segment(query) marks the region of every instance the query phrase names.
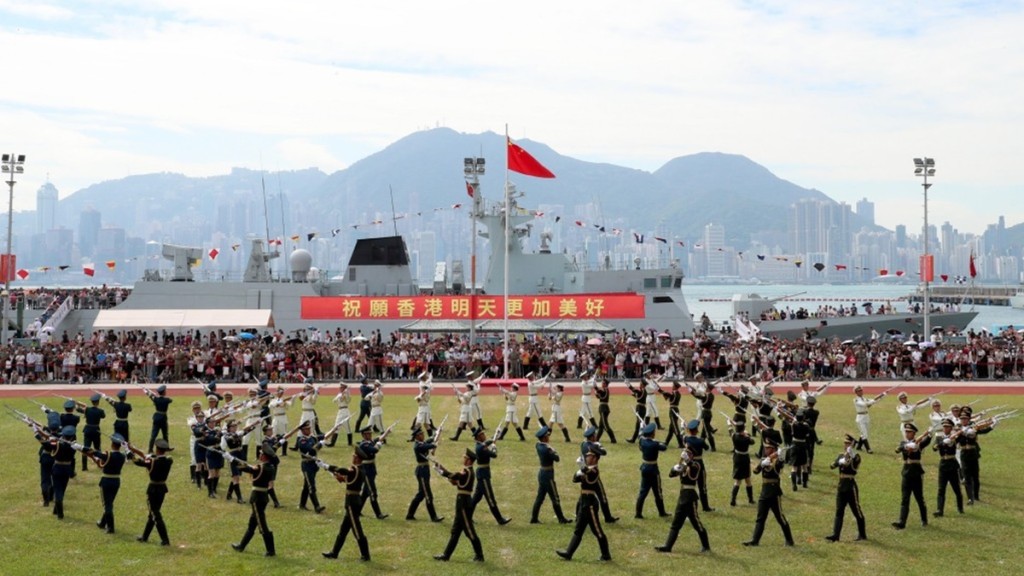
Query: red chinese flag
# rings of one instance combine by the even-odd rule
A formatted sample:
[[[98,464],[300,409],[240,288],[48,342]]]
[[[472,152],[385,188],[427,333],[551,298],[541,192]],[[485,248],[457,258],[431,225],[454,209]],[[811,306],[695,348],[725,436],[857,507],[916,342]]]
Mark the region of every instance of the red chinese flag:
[[[95,269],[93,267],[89,266],[85,266],[84,268],[83,266],[83,273],[88,276],[92,277],[95,273]]]
[[[472,198],[474,195],[474,193],[472,185],[468,182],[466,182],[466,189],[468,196]]]
[[[972,279],[977,276],[977,271],[975,263],[975,257],[972,251],[970,256],[969,265],[969,273]]]
[[[508,169],[522,174],[542,178],[553,178],[556,176],[540,163],[530,154],[507,138],[507,161]]]

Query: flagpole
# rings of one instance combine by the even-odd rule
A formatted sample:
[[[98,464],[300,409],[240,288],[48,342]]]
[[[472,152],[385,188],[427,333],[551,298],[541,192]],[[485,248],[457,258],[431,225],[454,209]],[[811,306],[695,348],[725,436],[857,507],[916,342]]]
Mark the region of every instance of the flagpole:
[[[510,224],[510,206],[508,152],[508,146],[509,138],[507,122],[505,126],[506,146],[506,163],[504,193],[504,271],[503,298],[503,378],[509,378],[509,338],[508,315],[509,278]]]

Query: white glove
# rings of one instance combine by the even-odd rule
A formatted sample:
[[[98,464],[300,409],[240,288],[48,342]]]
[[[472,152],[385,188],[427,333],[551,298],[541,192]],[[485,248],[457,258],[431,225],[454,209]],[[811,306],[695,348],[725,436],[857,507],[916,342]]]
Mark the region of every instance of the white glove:
[[[234,461],[236,459],[232,454],[228,453],[229,454],[225,454],[225,460],[230,463]]]
[[[845,457],[841,457],[838,461],[838,464],[841,466],[845,466],[847,463],[848,462],[846,458]]]
[[[943,439],[943,444],[947,446],[952,445],[953,442],[951,438],[946,437],[946,438]]]
[[[584,474],[582,470],[577,470],[574,474],[574,478],[578,478],[576,479],[582,478]]]
[[[672,471],[678,474],[680,474],[682,471],[682,467],[678,464],[677,464],[672,467]]]
[[[318,441],[316,445],[316,449],[320,449],[321,448],[324,446],[324,442],[322,441]]]
[[[907,442],[905,445],[905,449],[908,450],[913,451],[917,449],[917,443],[915,442]]]
[[[315,462],[319,468],[324,470],[328,470],[329,466],[326,462],[319,460]]]
[[[71,448],[77,451],[81,451],[84,447],[83,445],[77,442],[75,442],[71,444]]]
[[[288,442],[287,439],[283,438],[282,437],[279,441],[278,439],[278,445],[284,447],[282,446],[286,446]]]
[[[49,411],[47,407],[45,406],[40,406],[41,411],[44,413],[48,413]]]
[[[766,457],[761,460],[761,464],[762,468],[766,468],[771,466],[771,459]]]

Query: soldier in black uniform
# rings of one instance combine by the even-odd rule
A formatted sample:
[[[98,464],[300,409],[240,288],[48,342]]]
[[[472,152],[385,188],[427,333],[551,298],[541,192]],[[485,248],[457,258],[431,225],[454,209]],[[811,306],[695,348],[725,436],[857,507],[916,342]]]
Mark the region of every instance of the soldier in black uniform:
[[[580,444],[581,454],[579,462],[585,463],[586,457],[589,452],[594,451],[600,457],[608,453],[597,440],[598,434],[597,430],[592,426],[584,431],[584,441]],[[605,523],[614,523],[618,521],[618,518],[613,516],[610,511],[610,506],[602,480],[598,476],[597,485],[597,494]],[[577,511],[577,516],[579,515],[579,511]]]
[[[706,385],[690,388],[690,394],[700,401],[700,413],[699,418],[702,422],[700,437],[706,440],[712,452],[716,451],[714,436],[716,430],[713,426],[713,407],[715,399],[714,390],[714,386]],[[703,374],[697,374],[698,383],[703,382]]]
[[[641,421],[646,425],[647,411],[647,401],[646,403],[647,393],[646,388],[643,382],[634,387],[628,380],[625,383],[635,401],[635,405],[634,410],[636,417],[633,434],[626,442],[635,443],[640,435]]]
[[[545,499],[550,496],[554,511],[559,523],[564,524],[572,522],[565,517],[562,510],[555,480],[554,465],[560,458],[556,451],[549,445],[551,428],[547,426],[543,426],[534,434],[539,440],[535,446],[540,466],[538,472],[538,492],[533,506],[530,524],[540,524],[539,515],[540,509]]]
[[[297,438],[295,448],[301,455],[301,462],[300,467],[304,481],[300,497],[299,509],[308,510],[306,506],[307,500],[312,502],[315,513],[320,514],[325,508],[319,502],[317,495],[316,476],[319,469],[316,462],[318,451],[323,445],[323,436],[314,436],[311,432],[312,424],[311,420],[306,420],[300,426],[300,432]]]
[[[206,484],[209,498],[214,499],[218,497],[217,493],[221,471],[224,467],[225,459],[223,454],[220,450],[221,441],[223,434],[220,428],[208,416],[205,422],[206,426],[203,430],[203,436],[197,440],[197,445],[202,444],[205,448],[207,475]]]
[[[222,442],[228,453],[236,458],[229,463],[230,475],[230,482],[226,496],[226,500],[231,500],[234,494],[237,498],[237,503],[241,504],[245,503],[243,499],[240,487],[241,467],[240,461],[245,459],[243,452],[242,439],[245,433],[238,433],[238,422],[232,418],[227,424],[227,431],[223,434]]]
[[[263,435],[260,442],[262,451],[270,451],[275,456],[269,461],[277,467],[280,467],[280,459],[276,453],[278,448],[284,448],[288,441],[274,435],[274,424],[264,420],[264,424],[262,429]],[[273,480],[268,484],[268,495],[272,502],[275,508],[280,508],[280,503],[276,494]]]
[[[498,457],[497,447],[496,443],[486,437],[486,432],[481,427],[472,431],[476,442],[474,450],[476,466],[476,484],[472,502],[474,507],[482,500],[486,500],[490,511],[499,525],[504,525],[510,522],[512,518],[506,518],[501,514],[495,497],[491,480],[491,460]]]
[[[698,480],[701,470],[693,459],[693,454],[687,446],[680,455],[680,462],[670,470],[669,477],[680,477],[681,489],[667,539],[664,545],[654,547],[659,552],[671,552],[679,532],[686,520],[690,520],[691,525],[697,533],[701,543],[700,553],[709,553],[710,549],[708,534],[699,517],[697,507],[699,500],[697,488]]]
[[[600,475],[598,463],[602,450],[599,445],[591,444],[588,450],[584,455],[584,466],[574,474],[573,482],[579,483],[581,488],[579,501],[577,505],[577,513],[573,535],[565,550],[556,550],[556,554],[566,560],[571,560],[582,539],[584,533],[588,527],[597,539],[601,553],[600,560],[605,561],[611,561],[608,539],[602,528],[599,515],[600,501]]]
[[[362,422],[365,417],[369,422],[371,409],[371,403],[369,397],[372,392],[374,392],[374,387],[365,375],[361,375],[359,398],[360,396],[359,409],[359,413],[355,425],[355,429],[362,430]]]
[[[75,412],[77,405],[74,400],[68,400],[63,404],[64,412],[59,414],[59,420],[62,430],[65,427],[70,426],[74,428],[75,433],[75,437],[77,440],[77,429],[81,419]],[[76,471],[74,466],[72,465],[69,478],[76,478]],[[74,454],[72,454],[72,461],[74,458]]]
[[[359,430],[362,436],[358,446],[365,455],[362,461],[362,469],[365,479],[363,486],[362,496],[363,504],[369,501],[377,519],[381,520],[386,519],[389,515],[382,512],[378,500],[378,494],[376,483],[377,469],[375,463],[376,456],[385,442],[384,437],[372,438],[373,428],[371,423]]]
[[[53,499],[53,477],[54,454],[56,449],[57,437],[61,429],[58,422],[46,429],[36,429],[34,435],[40,446],[38,451],[40,468],[40,485],[43,501],[43,506],[48,507]]]
[[[750,405],[749,398],[745,391],[745,387],[741,386],[740,390],[737,394],[733,394],[728,391],[723,389],[722,394],[734,404],[734,414],[732,418],[733,425],[742,423],[746,425],[747,415]]]
[[[464,533],[471,543],[474,550],[473,562],[484,562],[482,546],[474,527],[473,518],[474,506],[472,502],[472,496],[474,485],[474,478],[472,466],[476,458],[475,453],[471,449],[466,449],[463,461],[463,469],[458,472],[450,472],[438,463],[435,463],[435,470],[450,481],[457,489],[455,509],[455,517],[451,531],[451,535],[443,553],[434,556],[435,560],[445,561],[449,560],[456,547],[460,537]]]
[[[743,546],[758,546],[764,530],[769,510],[773,513],[782,530],[785,540],[786,546],[795,546],[790,526],[783,512],[781,501],[783,494],[780,484],[780,473],[786,464],[777,455],[778,442],[774,437],[764,438],[764,456],[753,470],[753,474],[762,474],[762,486],[758,501],[757,516],[753,533],[751,540],[744,542]]]
[[[891,524],[894,528],[901,530],[905,528],[908,515],[911,495],[915,498],[919,509],[922,525],[927,527],[928,521],[926,504],[923,495],[923,480],[924,470],[921,464],[922,449],[928,446],[931,440],[930,433],[926,432],[922,438],[916,438],[917,427],[912,423],[904,423],[905,440],[901,441],[896,452],[902,455],[903,461],[901,490],[902,494],[901,499],[900,520]]]
[[[232,548],[239,552],[243,551],[258,529],[263,538],[266,551],[264,556],[275,556],[276,552],[273,532],[269,528],[266,521],[265,511],[269,501],[268,495],[269,485],[275,480],[277,468],[271,461],[276,458],[276,454],[266,446],[262,444],[260,452],[259,463],[255,465],[244,464],[241,470],[252,475],[252,491],[249,499],[252,510],[247,529],[240,542],[231,544]],[[229,454],[225,457],[230,461],[235,461],[234,457]]]
[[[122,389],[117,392],[117,399],[116,401],[108,396],[103,397],[112,407],[115,415],[113,426],[114,433],[121,435],[126,442],[130,442],[129,428],[129,422],[128,418],[132,408],[131,404],[127,403],[125,400],[127,396],[127,390]]]
[[[813,472],[813,468],[815,449],[816,446],[823,443],[817,434],[816,429],[817,423],[820,416],[820,412],[816,407],[817,399],[814,395],[807,398],[807,407],[804,409],[805,421],[810,430],[807,441],[807,463],[805,473],[809,477]]]
[[[853,450],[857,440],[847,433],[844,438],[844,451],[837,456],[830,468],[839,470],[839,481],[836,498],[836,507],[834,523],[832,534],[824,538],[832,543],[840,539],[846,507],[849,507],[857,522],[858,534],[857,541],[866,540],[866,521],[859,500],[859,490],[856,481],[856,477],[861,460],[860,454]]]
[[[360,558],[363,562],[371,560],[367,538],[361,525],[362,493],[365,477],[362,471],[362,465],[365,455],[359,446],[355,447],[351,468],[345,468],[319,463],[320,467],[333,474],[337,481],[345,484],[345,514],[338,533],[331,551],[321,553],[325,558],[336,559],[339,555],[350,530],[360,549]]]
[[[100,425],[102,420],[106,417],[105,411],[97,405],[102,397],[99,393],[94,393],[90,398],[91,406],[85,407],[78,403],[78,411],[83,414],[85,424],[83,427],[83,446],[99,451],[101,443],[100,439],[101,433]],[[88,468],[87,464],[89,457],[86,451],[82,450],[82,463],[81,468],[85,472]]]
[[[961,432],[953,433],[953,421],[949,418],[944,418],[941,423],[943,432],[936,437],[936,441],[933,445],[933,450],[938,452],[940,458],[938,476],[937,509],[932,515],[941,518],[944,514],[944,509],[947,483],[951,486],[956,499],[958,513],[964,513],[963,498],[960,487],[960,466],[956,458],[957,450],[966,444],[966,440]]]
[[[136,452],[132,452],[131,457],[136,466],[147,468],[149,476],[149,483],[147,489],[148,515],[147,522],[143,532],[137,539],[140,542],[147,542],[152,531],[155,526],[161,539],[160,545],[166,546],[170,544],[166,526],[163,519],[161,509],[168,490],[167,481],[173,462],[169,452],[173,450],[164,439],[155,441],[156,454],[139,456]]]
[[[744,422],[733,423],[729,421],[734,430],[731,436],[733,447],[733,462],[732,477],[734,481],[731,494],[730,506],[736,506],[736,501],[739,491],[741,482],[744,482],[748,503],[754,504],[751,476],[751,462],[750,451],[755,441],[745,430]]]
[[[808,485],[808,477],[806,470],[808,459],[808,443],[810,439],[810,428],[807,424],[804,411],[801,407],[796,413],[791,422],[792,440],[790,459],[791,469],[791,479],[793,491],[797,491],[799,484],[806,489]]]
[[[149,444],[148,452],[152,452],[155,441],[158,435],[162,435],[163,439],[169,442],[168,429],[168,412],[169,406],[172,402],[172,399],[166,396],[166,385],[160,385],[155,394],[151,390],[145,389],[147,395],[153,403],[154,407],[154,412],[152,418],[152,429]]]
[[[658,465],[658,455],[667,449],[667,444],[657,441],[654,437],[656,430],[656,424],[651,423],[644,426],[641,432],[642,435],[638,444],[642,455],[642,462],[640,466],[641,478],[640,487],[635,506],[635,518],[643,519],[643,506],[648,493],[653,491],[656,507],[660,517],[668,516],[664,504],[660,481],[660,471]]]
[[[684,444],[690,450],[693,460],[700,470],[698,476],[697,482],[702,510],[706,512],[713,512],[714,508],[710,507],[707,489],[706,470],[703,459],[703,452],[709,449],[707,442],[698,436],[699,421],[695,419],[687,422],[687,435],[684,440]]]
[[[412,431],[412,438],[414,442],[413,449],[415,461],[414,477],[416,478],[418,490],[409,505],[406,520],[415,520],[415,514],[420,503],[424,501],[431,522],[440,522],[444,519],[436,514],[430,482],[430,463],[429,458],[437,447],[435,437],[428,441],[424,439],[425,433],[422,427],[418,426]]]
[[[604,378],[599,386],[595,387],[595,395],[599,401],[598,412],[599,414],[596,440],[599,442],[603,434],[607,433],[612,444],[617,443],[614,432],[610,425],[610,392],[608,379]]]
[[[81,448],[83,455],[92,458],[101,469],[102,475],[99,484],[101,491],[104,513],[101,519],[96,523],[98,527],[110,534],[115,533],[114,508],[114,502],[120,487],[120,475],[126,460],[125,455],[120,451],[124,440],[120,435],[114,434],[111,439],[110,451],[102,452],[87,446]],[[98,394],[95,399],[98,403]]]
[[[683,446],[683,438],[680,426],[681,417],[679,410],[679,403],[681,399],[681,395],[680,391],[681,385],[678,380],[673,380],[671,391],[660,390],[661,394],[669,402],[669,421],[668,434],[665,440],[666,444],[670,443],[674,438],[681,449]]]
[[[53,513],[59,519],[63,519],[64,515],[63,503],[66,489],[74,471],[74,465],[75,449],[71,446],[75,441],[75,428],[69,424],[61,428],[60,440],[55,439],[54,443],[49,444],[54,462],[52,469],[52,479],[54,506]]]

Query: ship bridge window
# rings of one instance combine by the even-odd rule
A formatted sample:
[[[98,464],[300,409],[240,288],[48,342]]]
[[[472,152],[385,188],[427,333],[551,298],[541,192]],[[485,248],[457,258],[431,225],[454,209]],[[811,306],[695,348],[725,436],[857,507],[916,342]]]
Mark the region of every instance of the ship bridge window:
[[[673,288],[681,288],[682,284],[682,277],[678,276],[673,278]]]
[[[657,278],[644,278],[643,285],[644,289],[649,290],[657,288]]]
[[[671,296],[654,296],[652,300],[655,303],[673,303],[674,301]]]
[[[351,282],[355,282],[357,280],[356,276],[356,272],[357,268],[355,267],[349,267],[348,270],[348,274],[349,278],[347,279]]]
[[[671,288],[672,284],[673,276],[663,276],[660,280],[661,288]]]

